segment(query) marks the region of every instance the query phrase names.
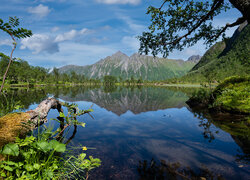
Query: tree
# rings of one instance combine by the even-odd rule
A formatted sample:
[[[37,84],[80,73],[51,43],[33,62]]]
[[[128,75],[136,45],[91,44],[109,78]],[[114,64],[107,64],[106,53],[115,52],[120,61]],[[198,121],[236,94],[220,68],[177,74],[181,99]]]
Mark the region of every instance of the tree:
[[[158,53],[162,53],[164,57],[168,56],[169,52],[171,52],[175,49],[182,50],[186,47],[190,47],[202,39],[204,40],[204,44],[208,46],[212,45],[219,37],[225,37],[225,31],[229,28],[239,25],[245,21],[250,22],[250,0],[229,0],[229,4],[226,0],[215,0],[211,1],[207,0],[164,0],[160,7],[149,6],[147,13],[151,15],[151,25],[147,28],[149,28],[149,32],[143,32],[141,36],[138,37],[140,41],[140,47],[139,52],[147,54],[151,51],[154,56],[158,54]],[[214,27],[212,24],[213,18],[222,12],[230,9],[230,3],[241,12],[242,17],[240,17],[234,22],[230,24],[228,23],[223,27]]]
[[[113,76],[107,75],[105,77],[104,75],[103,81],[104,79],[104,84],[107,85],[111,85],[117,83],[117,78]]]
[[[2,84],[0,90],[0,94],[1,94],[5,81],[8,71],[13,60],[12,57],[14,50],[16,49],[17,43],[15,38],[19,39],[28,37],[32,36],[32,31],[30,30],[25,29],[21,28],[16,28],[18,27],[20,23],[19,22],[19,18],[15,17],[9,17],[9,21],[8,23],[4,23],[2,19],[0,19],[0,29],[9,34],[13,42],[13,45],[12,50],[10,56],[8,65],[3,77]]]
[[[54,67],[52,73],[54,77],[54,80],[57,84],[58,83],[60,74],[59,73],[59,69],[58,69]]]

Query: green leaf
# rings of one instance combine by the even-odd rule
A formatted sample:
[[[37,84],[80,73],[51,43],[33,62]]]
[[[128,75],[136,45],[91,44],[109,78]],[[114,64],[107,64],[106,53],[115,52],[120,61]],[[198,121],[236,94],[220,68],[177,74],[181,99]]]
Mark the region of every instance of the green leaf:
[[[14,169],[9,166],[4,166],[4,169],[8,171],[14,171],[12,170]]]
[[[5,145],[1,153],[2,154],[16,156],[20,155],[19,154],[19,148],[17,144],[11,144],[13,143]]]
[[[18,164],[12,161],[2,161],[2,163],[12,166],[15,165],[13,166],[18,166]]]
[[[52,149],[51,148],[50,144],[46,141],[45,141],[41,140],[43,141],[38,141],[36,144],[38,149],[44,152],[47,152]]]
[[[40,165],[36,163],[32,166],[36,169],[39,170],[40,166]]]
[[[29,164],[28,164],[24,166],[27,171],[33,171],[33,166]]]
[[[60,112],[59,116],[65,118],[65,117],[64,113]]]
[[[82,161],[86,156],[86,153],[81,153],[79,156],[79,157]]]
[[[3,172],[1,172],[1,176],[4,177],[6,177],[6,174]]]
[[[66,150],[66,145],[55,140],[51,140],[49,143],[52,148],[57,152],[65,152]]]

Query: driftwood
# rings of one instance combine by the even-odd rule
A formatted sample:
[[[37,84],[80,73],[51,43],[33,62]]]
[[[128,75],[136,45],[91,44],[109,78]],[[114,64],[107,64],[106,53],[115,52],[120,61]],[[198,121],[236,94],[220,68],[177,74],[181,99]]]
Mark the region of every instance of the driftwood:
[[[30,120],[29,120],[36,128],[39,125],[44,123],[47,122],[47,116],[51,108],[52,109],[57,109],[59,113],[60,112],[63,112],[62,107],[62,106],[61,102],[54,98],[47,98],[47,99],[41,102],[36,109],[25,112],[28,113],[30,116]]]
[[[59,101],[54,98],[47,98],[47,99],[41,102],[36,109],[27,111],[28,112],[14,113],[8,114],[0,118],[0,147],[10,142],[15,141],[16,137],[19,136],[26,135],[26,133],[32,129],[34,129],[39,125],[44,124],[47,120],[47,116],[51,108],[52,109],[57,109],[59,113],[60,112],[63,112],[62,107],[63,103]]]

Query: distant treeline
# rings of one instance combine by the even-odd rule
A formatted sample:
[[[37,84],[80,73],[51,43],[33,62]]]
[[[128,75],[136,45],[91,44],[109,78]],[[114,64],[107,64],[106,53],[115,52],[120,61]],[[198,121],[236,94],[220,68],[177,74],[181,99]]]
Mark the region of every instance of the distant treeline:
[[[148,83],[151,81],[143,81],[142,78],[136,79],[132,76],[131,78],[127,79],[123,79],[120,77],[111,76],[107,75],[100,79],[89,78],[83,75],[78,74],[73,71],[68,74],[64,73],[60,74],[58,68],[53,68],[52,72],[48,69],[42,67],[29,65],[27,61],[15,58],[14,61],[10,67],[6,80],[6,84],[15,85],[21,85],[44,84],[79,84],[83,83],[92,84],[101,84],[108,85],[117,83],[124,84],[137,84]],[[2,80],[2,78],[9,62],[9,57],[0,52],[0,83]]]

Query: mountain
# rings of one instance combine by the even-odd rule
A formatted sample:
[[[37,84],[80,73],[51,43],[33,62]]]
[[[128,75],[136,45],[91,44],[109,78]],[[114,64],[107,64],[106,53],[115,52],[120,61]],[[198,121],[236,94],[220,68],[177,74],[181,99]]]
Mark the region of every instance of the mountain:
[[[202,57],[203,56],[197,55],[191,55],[193,56],[189,57],[187,61],[190,62],[198,63]]]
[[[176,60],[149,56],[143,55],[136,53],[129,57],[125,54],[119,51],[114,54],[103,59],[92,65],[84,66],[80,66],[70,65],[59,68],[59,73],[69,73],[74,70],[78,74],[82,74],[89,78],[101,78],[106,75],[110,75],[118,77],[125,79],[131,78],[132,76],[136,79],[142,78],[144,80],[162,80],[175,77],[179,77],[184,75],[196,64],[192,61]]]
[[[211,80],[214,81],[220,81],[228,77],[237,75],[242,76],[246,76],[250,74],[250,25],[245,22],[236,30],[231,38],[217,43],[208,50],[201,59],[191,70],[188,74],[179,79],[180,81],[193,82],[198,82]]]

